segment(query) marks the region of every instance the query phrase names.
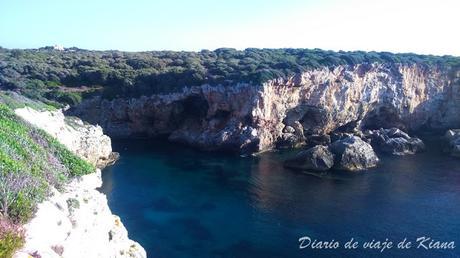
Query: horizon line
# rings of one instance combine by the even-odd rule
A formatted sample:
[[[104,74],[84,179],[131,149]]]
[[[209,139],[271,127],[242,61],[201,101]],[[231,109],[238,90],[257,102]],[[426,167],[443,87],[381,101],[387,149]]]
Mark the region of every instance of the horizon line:
[[[400,52],[384,50],[346,50],[342,49],[338,50],[318,48],[319,47],[312,48],[304,47],[306,48],[296,47],[281,47],[277,48],[265,47],[248,47],[244,48],[226,47],[221,47],[213,49],[208,49],[204,48],[199,50],[182,50],[162,49],[140,50],[131,50],[109,49],[96,49],[82,48],[75,46],[67,47],[57,44],[53,45],[49,45],[40,47],[20,48],[13,48],[0,46],[1,49],[14,50],[37,50],[49,48],[53,48],[53,50],[59,51],[63,51],[72,49],[76,49],[85,51],[102,52],[124,52],[131,53],[154,52],[181,52],[198,53],[204,51],[209,51],[213,52],[220,49],[231,49],[239,51],[244,51],[249,49],[270,50],[292,49],[313,50],[319,50],[327,52],[334,52],[338,53],[345,52],[355,52],[378,53],[388,53],[398,55],[405,55],[409,54],[423,56],[453,57],[460,58],[460,55],[450,54],[432,54],[412,52],[408,51]],[[63,49],[56,49],[61,48]]]

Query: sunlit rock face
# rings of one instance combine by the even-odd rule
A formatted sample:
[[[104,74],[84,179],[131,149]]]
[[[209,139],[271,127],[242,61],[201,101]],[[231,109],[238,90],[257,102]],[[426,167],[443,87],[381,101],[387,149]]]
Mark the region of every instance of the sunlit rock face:
[[[96,189],[102,186],[101,170],[97,169],[94,173],[76,178],[59,191],[52,189],[52,193],[46,200],[39,204],[33,218],[25,225],[25,245],[13,256],[17,258],[40,257],[98,257],[102,258],[111,257],[126,258],[124,257],[145,258],[147,253],[138,243],[129,239],[128,234],[119,217],[113,214],[108,205],[106,196]],[[39,111],[26,107],[14,110],[16,114],[30,124],[45,131],[81,158],[97,166],[102,167],[113,161],[114,156],[112,152],[111,139],[104,134],[101,127],[83,123],[79,118],[66,117],[60,110],[52,111]]]
[[[377,64],[363,64],[354,66],[338,66],[334,68],[324,67],[304,72],[286,79],[273,80],[261,85],[255,85],[242,83],[228,86],[212,86],[206,85],[185,88],[181,93],[156,95],[134,99],[125,99],[105,100],[98,98],[91,99],[72,109],[70,113],[78,116],[89,122],[100,124],[109,135],[117,137],[130,137],[138,135],[153,136],[167,135],[172,141],[178,141],[209,150],[228,150],[246,153],[265,151],[277,147],[300,147],[311,135],[320,136],[339,130],[389,128],[394,127],[406,130],[439,130],[460,127],[460,84],[459,73],[435,67],[429,68],[423,65]]]
[[[24,246],[15,254],[14,258],[41,257],[53,258],[62,257],[74,258],[83,257],[105,258],[109,257],[126,258],[146,258],[146,253],[142,246],[128,238],[128,233],[118,216],[112,214],[107,203],[107,197],[96,189],[102,186],[101,171],[97,170],[96,172],[74,180],[66,186],[64,191],[59,192],[54,190],[53,195],[45,201],[39,204],[34,218],[24,226],[26,230]]]
[[[15,113],[20,117],[29,123],[45,131],[67,147],[71,151],[80,157],[92,164],[99,167],[103,167],[111,163],[117,155],[112,152],[111,140],[106,134],[105,136],[101,127],[88,124],[86,124],[78,118],[70,117],[65,117],[61,110],[51,111],[40,111],[27,107],[15,109]]]
[[[334,167],[337,169],[347,171],[360,171],[377,166],[379,159],[372,148],[371,145],[365,142],[360,138],[356,136],[348,136],[343,139],[338,140],[331,144],[330,148],[335,157],[335,162]]]

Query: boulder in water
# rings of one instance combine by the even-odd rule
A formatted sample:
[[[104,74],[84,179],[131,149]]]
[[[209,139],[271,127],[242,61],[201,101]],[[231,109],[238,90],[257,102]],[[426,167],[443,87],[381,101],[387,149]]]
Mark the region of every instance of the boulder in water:
[[[341,170],[350,171],[358,171],[363,170],[374,167],[378,164],[379,160],[377,156],[371,146],[360,138],[356,136],[349,136],[342,139],[338,140],[331,144],[330,150],[335,156],[335,163],[334,167]]]
[[[425,150],[425,146],[422,140],[415,137],[411,137],[406,133],[396,128],[385,129],[381,128],[382,129],[376,130],[366,131],[364,135],[365,139],[370,142],[373,147],[382,152],[391,154],[396,155],[401,155],[414,154]]]
[[[284,166],[289,168],[303,170],[326,171],[333,167],[334,163],[334,156],[330,151],[328,147],[321,145],[316,146],[300,152],[293,158],[289,160],[285,161]]]

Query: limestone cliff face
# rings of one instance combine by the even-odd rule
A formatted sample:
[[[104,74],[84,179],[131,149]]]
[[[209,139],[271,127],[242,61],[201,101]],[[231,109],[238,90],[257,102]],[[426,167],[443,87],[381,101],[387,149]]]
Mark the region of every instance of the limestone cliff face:
[[[39,257],[45,258],[62,257],[98,257],[102,258],[113,257],[122,258],[126,257],[145,258],[147,253],[138,243],[129,239],[127,231],[118,216],[112,214],[107,202],[107,197],[96,189],[102,186],[101,172],[98,168],[96,172],[73,180],[60,192],[54,189],[52,195],[46,200],[38,205],[34,218],[25,225],[26,232],[25,243],[22,249],[15,254],[14,258]],[[104,135],[101,127],[83,123],[80,119],[67,117],[60,111],[39,111],[26,107],[19,109],[15,109],[15,113],[26,121],[50,134],[81,158],[85,159],[94,165],[102,167],[113,159],[110,137]]]
[[[112,214],[107,204],[106,196],[95,189],[102,186],[101,171],[99,170],[93,173],[74,180],[62,192],[54,191],[54,195],[38,205],[35,217],[25,225],[26,233],[26,241],[24,247],[13,257],[18,258],[34,257],[51,258],[57,258],[61,257],[70,258],[92,257],[97,258],[146,258],[146,253],[142,246],[128,238],[128,233],[118,216]]]
[[[15,113],[20,117],[31,124],[45,131],[67,147],[71,151],[80,157],[86,160],[95,166],[102,167],[113,161],[114,156],[112,153],[111,140],[108,136],[104,135],[102,128],[99,126],[95,126],[83,123],[80,119],[71,117],[65,117],[61,110],[51,111],[39,111],[25,106],[24,108],[16,109]]]
[[[268,150],[283,142],[303,141],[310,136],[327,134],[337,130],[347,130],[358,128],[398,127],[407,130],[430,129],[434,130],[460,126],[460,116],[457,115],[460,110],[460,73],[451,69],[427,68],[422,65],[376,64],[362,64],[354,66],[338,66],[334,68],[325,67],[307,71],[289,78],[273,80],[261,85],[241,84],[226,86],[212,86],[207,85],[185,88],[181,93],[157,95],[135,99],[116,99],[111,101],[98,98],[86,101],[70,112],[92,123],[98,123],[111,135],[117,137],[126,137],[136,135],[146,135],[151,136],[168,135],[171,140],[183,142],[206,149],[220,149],[238,151],[247,153]]]

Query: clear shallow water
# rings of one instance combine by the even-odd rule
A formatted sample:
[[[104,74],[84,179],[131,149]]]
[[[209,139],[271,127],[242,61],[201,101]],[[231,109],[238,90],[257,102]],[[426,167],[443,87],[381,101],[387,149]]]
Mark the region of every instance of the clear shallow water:
[[[243,158],[225,154],[201,152],[161,141],[132,140],[114,142],[114,150],[121,153],[121,159],[113,166],[104,170],[102,192],[107,194],[111,210],[120,216],[128,230],[131,238],[141,243],[150,257],[372,257],[460,257],[460,160],[439,155],[435,146],[431,146],[431,151],[414,156],[400,157],[385,157],[380,155],[383,162],[378,168],[359,174],[334,173],[321,177],[286,170],[282,166],[282,160],[293,153],[266,153],[256,157]],[[299,249],[298,239],[303,236],[324,241],[338,240],[342,246],[352,237],[361,243],[374,239],[383,241],[387,238],[395,244],[405,238],[414,243],[414,247],[408,250],[391,249],[382,253],[376,250],[347,250],[341,247],[335,250]],[[427,236],[440,241],[455,241],[456,249],[445,251],[416,249],[415,238]]]

